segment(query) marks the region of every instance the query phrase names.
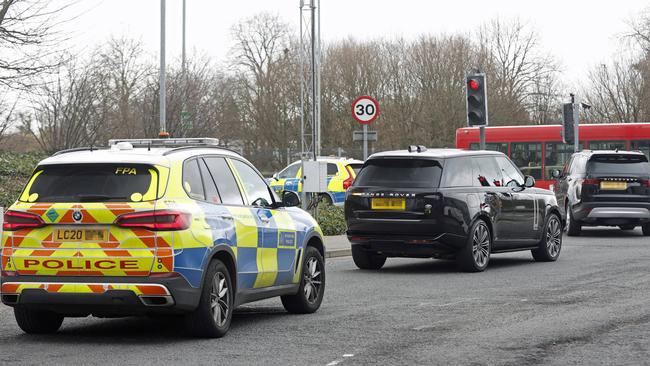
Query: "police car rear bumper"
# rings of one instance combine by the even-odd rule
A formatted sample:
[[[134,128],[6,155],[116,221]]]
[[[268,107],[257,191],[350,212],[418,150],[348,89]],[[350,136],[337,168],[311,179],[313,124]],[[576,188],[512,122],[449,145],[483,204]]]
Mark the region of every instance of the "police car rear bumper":
[[[2,303],[9,306],[37,307],[43,310],[48,310],[70,316],[85,316],[89,314],[101,316],[137,315],[151,313],[174,313],[191,311],[197,307],[201,292],[199,288],[193,288],[183,277],[165,278],[135,277],[71,277],[11,276],[2,278],[2,284],[5,291],[1,294]],[[133,291],[126,289],[108,289],[99,293],[65,292],[53,292],[46,289],[61,283],[70,284],[91,284],[108,288],[110,284],[142,285],[143,288],[157,288],[163,290],[152,293],[146,293],[137,294]],[[7,292],[6,289],[14,286],[5,286],[11,284],[40,285],[44,288],[26,288],[17,293]]]

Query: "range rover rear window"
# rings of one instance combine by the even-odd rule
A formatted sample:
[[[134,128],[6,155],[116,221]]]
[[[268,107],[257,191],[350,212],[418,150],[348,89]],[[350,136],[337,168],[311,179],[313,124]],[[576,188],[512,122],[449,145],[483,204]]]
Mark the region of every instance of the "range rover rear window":
[[[650,166],[645,155],[595,155],[590,158],[587,164],[587,174],[622,174],[643,175],[645,176],[650,175]]]
[[[438,188],[442,171],[440,163],[436,160],[416,159],[374,159],[368,161],[355,179],[354,186],[361,186],[393,187],[398,188]]]

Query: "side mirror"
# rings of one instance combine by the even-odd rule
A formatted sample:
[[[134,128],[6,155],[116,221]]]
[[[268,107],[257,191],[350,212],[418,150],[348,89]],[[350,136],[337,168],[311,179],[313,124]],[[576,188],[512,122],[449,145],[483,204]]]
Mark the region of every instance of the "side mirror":
[[[282,192],[281,200],[284,207],[293,207],[300,206],[301,202],[299,197],[298,194],[292,191],[286,191],[286,190]]]
[[[273,179],[274,181],[278,181],[279,180],[278,175],[278,173],[276,173],[270,178]]]
[[[529,188],[534,187],[535,185],[535,178],[531,176],[526,176],[525,178],[524,187]]]
[[[559,169],[553,169],[551,172],[552,177],[556,179],[558,179],[559,178],[561,173]]]

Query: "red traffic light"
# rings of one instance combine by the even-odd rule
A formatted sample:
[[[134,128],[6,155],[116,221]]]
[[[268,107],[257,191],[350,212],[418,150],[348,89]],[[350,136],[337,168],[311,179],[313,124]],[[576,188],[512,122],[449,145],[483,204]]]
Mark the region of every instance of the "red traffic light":
[[[474,79],[470,79],[468,82],[468,87],[473,90],[476,91],[478,90],[480,86],[478,82]]]

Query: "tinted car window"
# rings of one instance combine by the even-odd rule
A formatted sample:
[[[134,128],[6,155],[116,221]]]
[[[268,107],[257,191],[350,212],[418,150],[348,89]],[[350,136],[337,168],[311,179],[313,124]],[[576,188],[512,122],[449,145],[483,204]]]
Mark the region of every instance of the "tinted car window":
[[[473,178],[474,186],[502,186],[502,176],[500,172],[501,170],[494,157],[473,157]]]
[[[242,197],[233,175],[224,158],[216,157],[206,157],[205,160],[209,169],[209,171],[216,184],[223,203],[226,204],[242,205],[243,203]]]
[[[471,158],[467,157],[463,158],[451,158],[446,160],[444,166],[444,178],[441,187],[462,187],[473,186],[472,179],[472,175],[473,171]]]
[[[502,183],[506,186],[513,187],[520,186],[524,184],[524,177],[513,163],[505,157],[501,156],[496,158],[500,168],[503,179]]]
[[[212,178],[204,161],[202,159],[197,161],[199,162],[200,170],[202,178],[204,185],[206,200],[211,203],[217,203],[215,204],[222,203],[216,186]]]
[[[44,166],[37,168],[32,179],[32,183],[20,198],[24,201],[35,202],[112,202],[119,201],[124,202],[153,200],[157,198],[157,172],[152,166],[128,164],[77,164],[73,165],[62,165]]]
[[[267,206],[273,203],[274,201],[271,196],[270,191],[266,183],[260,175],[252,168],[244,162],[237,160],[232,160],[233,164],[239,175],[242,183],[249,199],[249,203],[254,205]]]
[[[338,169],[337,165],[332,163],[328,163],[327,166],[327,175],[330,176],[335,175],[338,173]]]
[[[204,195],[202,180],[197,160],[195,159],[184,162],[183,173],[183,187],[190,198],[201,200],[205,200],[205,193]]]
[[[372,159],[367,162],[359,173],[355,180],[354,185],[359,186],[375,186],[409,188],[429,188],[438,187],[442,171],[439,161],[434,160],[422,159]]]
[[[636,156],[614,155],[594,155],[589,160],[587,167],[587,172],[590,174],[622,174],[641,175],[645,176],[650,175],[650,164],[645,156],[641,155]]]
[[[296,163],[298,164],[295,164],[291,165],[278,174],[278,179],[296,178],[300,167],[300,164]]]

